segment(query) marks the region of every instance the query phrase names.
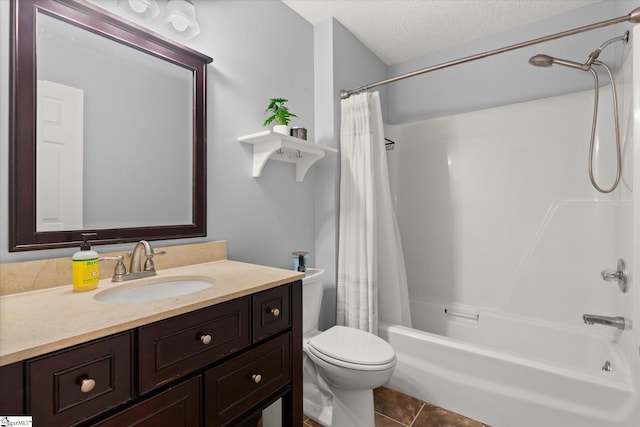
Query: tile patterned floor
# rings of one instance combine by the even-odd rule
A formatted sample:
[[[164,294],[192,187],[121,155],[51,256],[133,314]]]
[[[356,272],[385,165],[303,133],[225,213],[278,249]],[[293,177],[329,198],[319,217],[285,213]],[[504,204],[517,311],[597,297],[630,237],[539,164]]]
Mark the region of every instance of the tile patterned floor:
[[[391,389],[381,387],[374,390],[374,402],[376,427],[489,427],[482,423],[465,417]],[[305,416],[303,427],[323,427]]]

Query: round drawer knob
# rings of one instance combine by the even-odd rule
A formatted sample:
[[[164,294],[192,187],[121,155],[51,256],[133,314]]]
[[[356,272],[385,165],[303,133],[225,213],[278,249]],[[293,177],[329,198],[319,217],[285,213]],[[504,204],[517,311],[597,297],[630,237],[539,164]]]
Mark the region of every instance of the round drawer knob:
[[[259,384],[261,382],[262,378],[260,374],[254,374],[253,373],[252,378],[255,384]]]
[[[200,338],[200,339],[204,345],[206,345],[210,344],[212,339],[211,335],[207,334],[203,334]]]
[[[280,310],[276,307],[271,309],[271,313],[272,313],[274,317],[278,317],[280,314]]]
[[[87,393],[92,391],[95,387],[96,383],[94,379],[86,378],[81,381],[81,390],[83,393]]]

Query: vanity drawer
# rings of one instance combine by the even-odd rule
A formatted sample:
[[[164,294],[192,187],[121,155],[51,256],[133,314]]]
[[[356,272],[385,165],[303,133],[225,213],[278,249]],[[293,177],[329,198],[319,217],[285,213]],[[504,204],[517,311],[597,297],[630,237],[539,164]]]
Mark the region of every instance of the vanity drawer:
[[[126,333],[68,349],[27,361],[26,368],[27,378],[28,412],[39,425],[70,425],[107,410],[132,398],[132,333]]]
[[[205,373],[205,426],[220,426],[224,425],[240,415],[287,384],[291,380],[290,349],[291,333],[287,333],[263,344]]]
[[[138,427],[201,427],[201,377],[199,376],[173,387],[122,412],[96,425],[96,427],[117,427],[134,425]]]
[[[249,307],[250,301],[249,297],[244,297],[139,328],[138,332],[139,348],[139,388],[141,394],[150,390],[161,384],[204,366],[250,345]]]
[[[290,285],[284,285],[257,293],[252,296],[253,332],[253,341],[256,342],[290,327],[291,322],[290,317]]]

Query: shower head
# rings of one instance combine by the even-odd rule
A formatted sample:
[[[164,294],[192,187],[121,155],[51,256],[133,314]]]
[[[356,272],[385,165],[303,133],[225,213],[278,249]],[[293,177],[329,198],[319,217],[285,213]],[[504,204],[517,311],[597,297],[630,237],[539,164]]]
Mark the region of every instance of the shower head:
[[[588,71],[590,69],[590,65],[582,64],[576,62],[552,57],[548,55],[540,54],[533,56],[529,60],[529,64],[540,67],[549,67],[554,64],[566,66],[572,68],[579,69],[584,71]]]
[[[536,55],[531,57],[528,62],[532,65],[540,67],[550,67],[553,63],[553,57],[543,54],[538,54]]]

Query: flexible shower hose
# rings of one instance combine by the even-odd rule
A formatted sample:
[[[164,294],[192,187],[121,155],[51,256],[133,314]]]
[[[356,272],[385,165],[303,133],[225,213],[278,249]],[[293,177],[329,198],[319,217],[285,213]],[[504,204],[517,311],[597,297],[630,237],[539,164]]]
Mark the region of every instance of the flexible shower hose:
[[[593,157],[595,136],[597,123],[599,90],[599,81],[597,73],[593,68],[589,68],[594,78],[595,89],[594,93],[594,109],[590,142],[589,153],[588,170],[590,180],[594,188],[601,193],[609,193],[616,189],[619,183],[621,175],[621,165],[622,161],[621,156],[620,131],[619,126],[617,93],[614,78],[610,69],[604,62],[596,60],[593,64],[602,66],[607,71],[611,83],[613,102],[613,107],[615,124],[616,150],[616,177],[612,186],[608,189],[604,189],[598,185],[594,177],[593,170]]]

